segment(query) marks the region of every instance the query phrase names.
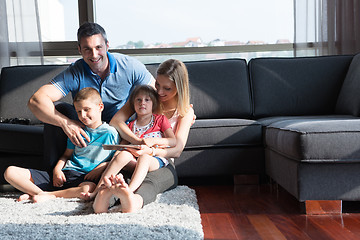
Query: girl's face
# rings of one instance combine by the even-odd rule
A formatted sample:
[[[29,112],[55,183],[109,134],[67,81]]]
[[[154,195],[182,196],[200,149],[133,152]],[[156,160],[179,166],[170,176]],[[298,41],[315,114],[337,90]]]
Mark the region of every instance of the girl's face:
[[[152,111],[153,103],[149,95],[144,93],[141,93],[141,92],[135,97],[134,106],[137,115],[143,115],[152,114]]]
[[[155,86],[156,89],[159,95],[159,99],[161,102],[165,102],[173,99],[177,94],[177,89],[175,83],[169,79],[169,77],[165,75],[158,75],[156,79]]]

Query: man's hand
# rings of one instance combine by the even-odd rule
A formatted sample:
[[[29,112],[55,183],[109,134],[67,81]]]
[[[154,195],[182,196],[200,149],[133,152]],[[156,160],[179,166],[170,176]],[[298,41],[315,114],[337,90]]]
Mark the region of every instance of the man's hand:
[[[89,142],[90,142],[90,138],[89,137],[86,133],[82,127],[84,126],[81,122],[73,120],[69,120],[66,125],[63,125],[62,128],[64,132],[68,137],[74,145],[81,147],[86,147],[87,145],[84,139],[84,138]]]
[[[63,172],[63,171],[59,170],[61,171],[54,171],[53,174],[53,185],[56,187],[62,187],[65,182],[66,182],[66,178]]]

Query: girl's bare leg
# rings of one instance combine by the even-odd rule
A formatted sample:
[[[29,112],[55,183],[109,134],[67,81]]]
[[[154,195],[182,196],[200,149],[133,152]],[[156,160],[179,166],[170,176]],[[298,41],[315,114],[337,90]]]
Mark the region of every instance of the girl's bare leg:
[[[114,157],[111,161],[108,166],[103,173],[100,181],[97,187],[97,188],[101,186],[103,184],[108,187],[104,181],[105,176],[107,178],[108,178],[112,175],[114,175],[118,174],[120,170],[124,168],[130,161],[135,161],[135,159],[134,157],[130,152],[126,151],[122,151]]]
[[[128,164],[132,161],[136,161],[134,157],[130,152],[126,151],[121,151],[113,157],[113,158],[103,173],[95,189],[94,189],[90,192],[85,192],[81,193],[81,198],[85,200],[89,200],[94,199],[97,194],[102,188],[112,186],[105,180],[109,178],[110,178],[111,175],[115,175]]]
[[[98,194],[97,194],[93,204],[93,208],[95,213],[103,213],[108,212],[110,198],[111,198],[113,194],[108,187],[103,189],[99,190]]]
[[[133,192],[125,181],[122,174],[119,174],[113,178],[112,181],[114,183],[110,188],[110,190],[111,194],[116,196],[120,199],[122,212],[127,213],[134,212],[141,209],[143,205],[143,199],[140,195],[136,194],[133,193]]]
[[[145,178],[148,172],[153,171],[159,169],[160,166],[158,160],[150,155],[145,154],[138,157],[135,169],[130,182],[129,187],[134,193],[137,189],[138,189]]]
[[[13,166],[11,166],[6,169],[4,176],[7,182],[17,189],[24,193],[25,193],[18,198],[18,201],[28,200],[30,197],[38,194],[42,192],[43,192],[39,187],[35,185],[31,176],[30,170],[24,168]]]

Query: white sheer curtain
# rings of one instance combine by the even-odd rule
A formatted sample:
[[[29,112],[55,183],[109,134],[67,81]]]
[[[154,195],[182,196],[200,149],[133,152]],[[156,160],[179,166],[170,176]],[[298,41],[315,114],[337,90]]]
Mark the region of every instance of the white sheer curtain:
[[[294,41],[295,49],[295,56],[308,55],[327,55],[354,54],[360,52],[360,0],[294,0],[295,20],[295,37]]]
[[[41,36],[39,18],[37,0],[0,0],[0,67],[18,65],[39,64],[43,64],[43,52],[41,40]]]

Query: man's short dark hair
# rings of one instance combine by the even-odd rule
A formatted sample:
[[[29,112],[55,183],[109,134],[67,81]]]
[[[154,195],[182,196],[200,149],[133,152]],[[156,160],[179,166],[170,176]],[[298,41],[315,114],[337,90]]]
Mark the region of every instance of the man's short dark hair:
[[[100,24],[94,23],[86,22],[79,27],[77,34],[78,45],[80,46],[80,42],[83,37],[89,37],[97,34],[101,34],[105,41],[106,44],[108,42],[105,30],[99,25]]]

